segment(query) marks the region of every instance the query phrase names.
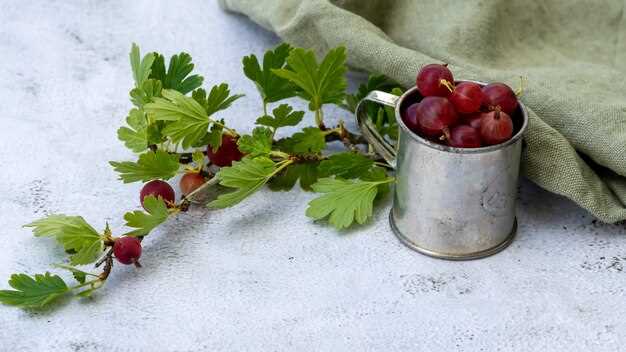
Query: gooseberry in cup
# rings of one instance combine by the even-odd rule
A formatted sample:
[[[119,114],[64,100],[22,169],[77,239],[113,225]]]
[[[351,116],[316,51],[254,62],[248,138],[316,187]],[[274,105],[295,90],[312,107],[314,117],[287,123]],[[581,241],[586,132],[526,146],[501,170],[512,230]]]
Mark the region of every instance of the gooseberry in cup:
[[[462,113],[464,114],[478,112],[483,102],[483,95],[482,88],[479,84],[471,82],[463,82],[456,85],[453,91],[448,98],[454,106],[458,113]]]
[[[480,122],[482,118],[482,112],[477,112],[475,113],[462,115],[460,119],[461,119],[462,123],[463,123],[472,127],[478,130],[480,129]]]
[[[476,129],[468,125],[458,125],[448,130],[444,130],[444,137],[448,144],[453,147],[462,148],[478,148],[482,146],[480,135],[480,132]]]
[[[513,129],[513,124],[512,120],[508,114],[496,107],[494,111],[491,111],[482,115],[480,130],[480,135],[484,144],[489,145],[493,145],[502,143],[508,140],[512,137]]]
[[[416,79],[416,84],[418,89],[422,96],[426,97],[433,96],[439,96],[444,97],[449,95],[451,91],[451,87],[454,81],[452,73],[445,65],[435,64],[429,64],[420,69]]]
[[[416,112],[419,105],[419,103],[413,103],[406,109],[403,115],[403,120],[406,126],[412,131],[416,133],[418,133],[419,129],[419,127],[417,119],[417,112]]]
[[[448,99],[441,97],[434,97],[425,97],[419,104],[416,109],[416,117],[418,128],[418,132],[428,137],[440,137],[443,133],[444,128],[448,128],[451,126],[455,125],[458,119],[458,115],[452,104]]]
[[[484,94],[483,105],[489,110],[495,110],[498,106],[501,111],[509,115],[513,114],[518,105],[517,97],[514,91],[510,87],[503,83],[491,83],[482,88],[483,96]]]

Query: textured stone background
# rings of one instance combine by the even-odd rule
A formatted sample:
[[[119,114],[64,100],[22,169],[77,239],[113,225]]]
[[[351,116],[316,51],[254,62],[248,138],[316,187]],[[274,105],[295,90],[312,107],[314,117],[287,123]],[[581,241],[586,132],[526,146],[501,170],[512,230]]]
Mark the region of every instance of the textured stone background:
[[[303,215],[311,195],[296,190],[280,194],[263,191],[236,208],[213,212],[196,209],[166,224],[145,240],[143,268],[117,267],[106,286],[90,300],[71,300],[49,313],[30,313],[0,305],[0,351],[376,351],[445,351],[542,350],[619,351],[626,341],[626,271],[625,227],[599,224],[572,203],[524,182],[520,192],[518,239],[503,253],[481,261],[449,262],[424,257],[402,246],[389,231],[387,220],[388,203],[378,211],[372,224],[341,235],[327,226],[314,224]],[[249,95],[223,115],[234,127],[246,132],[261,108],[253,85],[244,79],[240,65],[241,57],[251,52],[260,54],[278,39],[241,17],[223,14],[213,1],[29,1],[7,0],[0,2],[0,122],[0,164],[3,170],[0,185],[0,277],[3,281],[13,272],[41,273],[65,257],[50,239],[35,239],[20,225],[50,213],[80,214],[99,228],[107,221],[119,230],[123,212],[137,207],[140,184],[122,185],[106,161],[133,158],[116,138],[116,131],[130,106],[126,95],[132,83],[126,56],[133,40],[145,50],[159,50],[169,55],[181,50],[189,51],[208,84],[229,81],[234,91]],[[337,110],[327,113],[335,118],[351,119]],[[353,86],[363,78],[359,75],[351,76]]]

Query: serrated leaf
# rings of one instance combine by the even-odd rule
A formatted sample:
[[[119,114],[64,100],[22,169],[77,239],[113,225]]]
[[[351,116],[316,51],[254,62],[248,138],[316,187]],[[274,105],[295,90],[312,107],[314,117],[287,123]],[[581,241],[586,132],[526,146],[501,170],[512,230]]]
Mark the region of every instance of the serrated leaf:
[[[263,58],[262,69],[255,54],[243,58],[243,70],[245,75],[254,82],[265,104],[296,96],[296,91],[289,81],[274,74],[271,70],[283,68],[285,64],[285,61],[291,50],[291,45],[284,43],[271,50],[266,51]]]
[[[144,151],[148,146],[147,124],[144,112],[138,109],[132,109],[129,113],[126,120],[129,127],[122,127],[118,129],[117,134],[120,141],[124,142],[125,146],[134,152],[137,153]]]
[[[186,94],[201,86],[203,82],[203,77],[199,75],[189,75],[192,71],[194,67],[191,56],[184,52],[174,55],[170,59],[168,69],[165,69],[165,60],[163,55],[156,54],[152,68],[150,78],[156,79],[161,81],[164,89],[172,89],[184,94]]]
[[[324,150],[326,146],[325,137],[322,131],[316,127],[306,127],[301,132],[295,133],[292,137],[282,140],[280,145],[287,153],[302,154],[316,154]]]
[[[286,60],[288,64],[288,68],[274,69],[271,71],[280,77],[290,81],[301,89],[299,95],[303,98],[309,101],[309,109],[312,111],[319,110],[323,104],[331,103],[338,104],[342,103],[347,85],[345,74],[347,70],[346,61],[346,51],[345,47],[341,46],[329,51],[320,64],[318,64],[315,55],[313,51],[300,48],[293,49]]]
[[[143,205],[147,212],[141,211],[137,211],[127,212],[124,216],[126,223],[125,225],[129,227],[135,228],[137,229],[125,234],[128,236],[145,236],[156,227],[165,221],[169,215],[166,204],[162,198],[157,198],[153,196],[146,196],[143,201]]]
[[[308,191],[312,190],[311,185],[317,181],[318,177],[318,168],[319,162],[315,161],[307,161],[294,164],[288,166],[280,172],[275,175],[268,183],[268,187],[273,190],[291,190],[298,180],[301,188],[304,190]]]
[[[372,214],[374,201],[378,192],[378,186],[385,183],[389,183],[394,179],[388,178],[378,181],[350,180],[346,180],[338,178],[321,178],[312,186],[314,191],[325,194],[309,202],[309,206],[306,211],[306,215],[316,220],[323,219],[327,217],[330,224],[339,229],[347,228],[355,222],[359,224],[365,223]]]
[[[206,205],[211,208],[224,208],[232,206],[240,202],[258,190],[273,176],[277,169],[277,164],[267,157],[258,157],[254,158],[247,156],[240,161],[236,162],[230,167],[222,167],[216,176],[220,178],[220,185],[231,188],[236,188],[237,190],[233,192],[220,195],[217,199]]]
[[[144,110],[149,113],[153,114],[155,120],[170,121],[178,121],[184,118],[188,118],[196,120],[207,120],[208,116],[206,110],[195,99],[186,96],[174,90],[162,90],[162,94],[163,98],[155,98],[153,103],[146,104]]]
[[[135,88],[131,90],[129,94],[131,98],[131,102],[137,107],[142,108],[146,104],[151,103],[154,97],[160,97],[161,95],[162,86],[160,81],[152,79],[148,79],[143,82],[140,86]]]
[[[287,104],[282,104],[276,108],[272,112],[274,116],[265,115],[260,117],[256,120],[256,124],[267,126],[272,128],[275,130],[279,128],[279,127],[294,126],[298,125],[302,120],[304,116],[304,111],[293,111],[293,108]]]
[[[272,148],[273,137],[273,133],[270,129],[263,127],[257,127],[253,130],[252,135],[244,135],[240,137],[237,143],[240,151],[244,153],[252,156],[265,155],[269,154]]]
[[[146,105],[145,110],[153,115],[155,120],[173,121],[163,128],[163,133],[171,138],[174,143],[178,143],[182,141],[183,148],[188,148],[206,135],[209,125],[211,121],[203,107],[192,98],[185,96],[178,92],[173,90],[163,90],[162,94],[164,98],[155,98],[154,102]]]
[[[103,244],[101,235],[80,216],[68,216],[61,214],[55,214],[35,221],[23,226],[26,227],[32,227],[34,235],[38,237],[43,236],[52,236],[63,246],[65,250],[74,253],[70,258],[71,265],[77,265],[88,264],[95,261],[103,249]]]
[[[321,177],[326,177],[334,175],[344,178],[358,178],[364,174],[374,165],[374,161],[360,154],[352,152],[341,152],[343,153],[332,154],[328,159],[324,160],[320,163],[319,172]]]
[[[147,80],[151,73],[151,68],[155,58],[155,55],[152,53],[146,54],[141,60],[140,54],[140,50],[137,44],[133,43],[131,49],[131,51],[129,55],[130,59],[132,72],[136,87],[140,87],[146,79]]]
[[[0,301],[4,304],[16,306],[24,308],[41,308],[70,291],[70,289],[60,277],[47,272],[44,274],[37,274],[32,277],[25,274],[13,274],[9,281],[9,285],[15,290],[0,290]]]
[[[205,109],[206,113],[210,116],[219,111],[224,110],[231,106],[234,101],[244,96],[243,94],[230,95],[230,90],[228,84],[222,82],[221,84],[213,86],[207,97],[206,91],[202,88],[195,90],[192,94],[192,98],[197,102]]]
[[[170,154],[161,150],[157,150],[156,152],[148,151],[140,155],[137,162],[109,162],[119,174],[119,178],[125,183],[130,183],[140,181],[145,182],[156,179],[162,179],[166,180],[175,176],[179,168],[178,156],[175,154]]]

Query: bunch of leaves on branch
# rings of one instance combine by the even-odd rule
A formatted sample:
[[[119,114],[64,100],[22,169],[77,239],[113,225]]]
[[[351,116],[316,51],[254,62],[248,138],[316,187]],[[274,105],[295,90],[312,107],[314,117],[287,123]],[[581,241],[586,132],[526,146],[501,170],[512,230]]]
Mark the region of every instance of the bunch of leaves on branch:
[[[204,77],[192,73],[194,66],[190,55],[183,52],[167,59],[161,54],[151,53],[141,56],[138,46],[133,44],[130,55],[134,86],[130,91],[131,108],[124,124],[117,132],[118,139],[138,157],[133,161],[110,161],[123,183],[144,182],[140,197],[143,209],[125,212],[125,227],[113,230],[105,223],[101,231],[81,217],[53,214],[24,226],[33,228],[35,236],[53,237],[68,254],[67,262],[54,265],[72,274],[76,284],[70,285],[59,276],[47,272],[35,275],[15,274],[9,279],[10,290],[0,290],[0,302],[28,309],[42,308],[64,296],[88,297],[105,283],[116,263],[140,265],[142,239],[167,220],[197,204],[216,209],[232,207],[252,196],[267,184],[270,190],[285,191],[297,186],[319,195],[308,204],[306,215],[316,221],[324,221],[339,229],[365,223],[371,217],[375,203],[387,193],[394,179],[389,174],[389,167],[370,150],[362,137],[347,130],[341,121],[335,126],[328,126],[324,120],[324,109],[333,104],[354,112],[355,103],[375,88],[399,93],[398,85],[382,76],[374,75],[352,95],[346,94],[346,50],[343,46],[332,49],[319,61],[313,51],[282,44],[266,52],[261,60],[254,55],[243,57],[243,72],[257,88],[260,96],[260,114],[250,119],[256,125],[246,134],[228,127],[225,111],[243,96],[231,93],[228,83],[219,83],[203,89]],[[393,111],[368,105],[368,114],[382,134],[392,138],[397,136]],[[309,112],[296,110],[284,100],[297,97],[308,102]],[[277,138],[277,132],[280,128],[302,126],[289,137]],[[329,153],[326,145],[339,141],[345,148],[342,152]],[[180,174],[180,198],[168,182]],[[102,269],[96,273],[78,267],[87,265]]]

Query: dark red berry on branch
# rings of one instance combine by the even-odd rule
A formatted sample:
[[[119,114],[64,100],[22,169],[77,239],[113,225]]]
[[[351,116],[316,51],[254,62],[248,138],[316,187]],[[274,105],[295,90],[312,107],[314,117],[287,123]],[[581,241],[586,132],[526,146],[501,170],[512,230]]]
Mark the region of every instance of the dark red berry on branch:
[[[149,182],[144,185],[140,192],[140,201],[143,207],[144,205],[144,198],[151,195],[158,198],[162,198],[169,207],[173,206],[175,202],[175,193],[173,189],[167,182],[160,180],[154,180]]]
[[[142,250],[141,242],[136,237],[125,236],[127,237],[121,237],[116,239],[113,246],[113,252],[116,258],[120,263],[128,265],[129,264],[134,264],[138,265],[138,260],[141,256]]]
[[[231,166],[233,161],[239,161],[245,155],[239,151],[237,144],[237,140],[235,137],[225,134],[224,134],[222,138],[222,144],[215,152],[210,144],[207,148],[207,155],[210,161],[214,164],[221,167],[227,166]]]

